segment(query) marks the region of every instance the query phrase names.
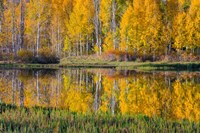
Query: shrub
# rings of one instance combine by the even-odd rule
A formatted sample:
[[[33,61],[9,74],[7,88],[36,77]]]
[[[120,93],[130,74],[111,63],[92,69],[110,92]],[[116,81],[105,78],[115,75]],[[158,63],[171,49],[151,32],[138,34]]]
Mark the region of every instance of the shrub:
[[[131,61],[135,60],[135,58],[134,54],[130,52],[120,51],[109,51],[103,54],[103,59],[110,61]]]
[[[14,55],[11,53],[1,53],[0,51],[0,61],[10,61],[14,59]]]
[[[32,62],[34,59],[34,55],[32,51],[26,50],[20,50],[18,53],[18,59],[23,62],[26,63],[32,63]]]
[[[48,48],[44,48],[39,50],[39,55],[34,61],[34,63],[49,64],[55,64],[60,62],[58,57],[57,57],[55,53],[51,52],[52,51]]]
[[[22,61],[20,62],[28,63],[32,63],[47,64],[54,64],[59,63],[59,59],[56,55],[56,54],[53,53],[49,50],[51,49],[46,48],[46,49],[44,48],[40,50],[39,49],[39,53],[38,57],[34,56],[33,52],[28,50],[20,50],[18,53],[18,60]]]
[[[181,54],[173,53],[166,55],[162,55],[160,58],[161,61],[174,62],[180,62],[178,61],[186,62],[190,62],[199,61],[199,56],[198,55],[194,56],[196,55],[190,53],[182,52]]]

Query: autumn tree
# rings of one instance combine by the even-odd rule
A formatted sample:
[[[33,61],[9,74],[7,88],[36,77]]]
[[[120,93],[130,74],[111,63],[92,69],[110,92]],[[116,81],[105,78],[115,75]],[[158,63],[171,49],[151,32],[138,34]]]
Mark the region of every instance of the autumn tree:
[[[178,51],[179,53],[184,50],[188,51],[189,50],[193,52],[191,53],[194,53],[194,49],[198,47],[199,41],[199,31],[198,33],[199,25],[199,12],[200,2],[194,0],[190,2],[191,1],[185,0],[179,0],[178,3],[178,12],[176,18],[175,16],[176,21],[175,21],[173,26],[174,40],[174,46]]]
[[[187,13],[184,9],[185,0],[179,0],[178,3],[178,8],[177,12],[178,12],[175,18],[175,20],[173,24],[174,41],[174,47],[178,50],[182,49],[183,47],[187,47],[187,39],[188,33],[186,29],[188,23],[187,22]]]
[[[121,51],[125,51],[128,52],[129,50],[133,50],[131,49],[130,48],[132,42],[131,41],[132,36],[131,38],[131,31],[132,25],[131,25],[133,17],[133,5],[129,5],[129,6],[126,10],[122,17],[122,19],[120,25],[120,41],[121,39],[120,45],[120,49]]]
[[[24,0],[20,0],[20,31],[19,44],[20,48],[24,48],[24,40],[25,26],[25,13],[26,1]]]
[[[100,56],[103,52],[119,54],[123,56],[130,57],[137,58],[155,60],[159,58],[159,56],[163,55],[167,58],[177,54],[179,55],[184,52],[197,54],[199,50],[199,0],[84,0],[7,0],[0,0],[0,37],[1,53],[11,53],[12,56],[16,57],[21,52],[27,52],[34,53],[35,56],[39,57],[40,53],[43,53],[57,57],[62,58],[66,56],[79,56],[92,54],[96,53]]]
[[[165,31],[166,31],[165,33],[166,39],[165,37],[167,45],[166,50],[166,54],[172,53],[171,52],[171,51],[173,43],[173,25],[175,18],[176,15],[178,11],[178,2],[173,0],[166,0],[166,4],[165,2],[166,7],[164,15]]]
[[[0,0],[0,47],[3,43],[3,39],[4,39],[2,32],[3,34],[3,23],[4,9],[4,5],[3,0]]]
[[[73,0],[53,0],[52,3],[52,9],[51,26],[51,31],[49,31],[51,34],[51,44],[53,45],[52,48],[55,49],[56,49],[57,56],[61,57],[62,49],[64,49],[64,54],[67,50],[70,56],[69,48],[70,46],[65,43],[69,41],[64,41],[67,39],[65,39],[67,35],[67,30],[66,23],[68,23],[70,15],[73,9]]]
[[[93,0],[94,10],[94,18],[93,23],[94,21],[95,35],[95,42],[98,49],[98,52],[101,56],[102,52],[102,26],[99,18],[100,16],[100,4],[101,0]]]
[[[146,0],[145,3],[146,8],[145,9],[145,26],[146,28],[144,33],[142,37],[143,39],[144,37],[144,41],[146,45],[146,46],[144,45],[145,48],[147,45],[147,52],[149,52],[153,54],[154,60],[156,55],[157,54],[162,53],[163,49],[166,46],[164,45],[163,47],[161,40],[162,36],[162,32],[161,32],[163,25],[162,21],[162,17],[161,12],[159,7],[160,1],[158,0]]]
[[[49,46],[46,44],[51,43],[46,40],[51,37],[48,37],[48,33],[46,29],[48,27],[50,19],[51,8],[50,7],[51,4],[49,0],[31,0],[27,5],[27,18],[26,22],[27,30],[26,34],[27,34],[29,38],[29,42],[33,44],[35,44],[34,47],[36,55],[37,56],[39,56],[39,49],[42,48],[41,44],[42,44],[44,48],[45,44],[47,48]],[[34,37],[32,36],[35,35]],[[43,36],[45,37],[42,37]]]
[[[74,3],[74,5],[72,13],[70,15],[69,20],[66,25],[67,29],[67,35],[65,41],[65,47],[67,50],[68,45],[72,45],[75,49],[74,51],[75,51],[77,56],[80,55],[84,55],[82,54],[86,51],[85,49],[85,45],[87,48],[87,52],[88,52],[89,38],[93,37],[92,36],[93,28],[92,20],[94,11],[94,9],[92,6],[91,8],[92,2],[93,1],[89,0],[83,2],[83,0],[75,0]],[[89,9],[91,10],[88,10]]]
[[[3,15],[3,11],[4,9],[3,4],[3,0],[0,0],[0,32],[2,32],[2,27]]]
[[[138,52],[145,55],[146,53],[147,52],[155,55],[158,50],[162,48],[163,47],[159,45],[161,41],[161,36],[162,22],[161,17],[162,19],[161,12],[159,6],[159,1],[155,0],[147,0],[143,1],[135,0],[132,7],[132,4],[128,7],[122,18],[121,25],[121,31],[120,29],[121,37],[121,49],[125,49],[127,51],[131,46],[131,49],[135,51],[135,55]]]
[[[100,4],[100,19],[102,23],[102,33],[104,40],[103,39],[104,46],[103,44],[104,51],[115,50],[119,50],[119,27],[121,20],[121,16],[123,15],[124,11],[128,5],[128,2],[117,0],[102,0]]]
[[[187,30],[189,35],[188,36],[188,40],[187,38],[189,46],[188,47],[194,51],[195,48],[199,49],[200,45],[200,1],[196,0],[191,0],[191,5],[188,12],[188,15],[187,20],[188,18],[187,24],[188,22]]]

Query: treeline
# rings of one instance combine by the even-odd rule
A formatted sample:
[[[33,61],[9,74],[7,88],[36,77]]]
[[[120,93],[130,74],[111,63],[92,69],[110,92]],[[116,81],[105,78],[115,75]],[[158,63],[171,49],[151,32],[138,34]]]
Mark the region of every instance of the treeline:
[[[158,57],[165,56],[169,56],[174,54],[181,58],[183,54],[199,55],[200,39],[200,0],[0,0],[0,52],[2,56],[10,53],[11,55],[6,57],[14,56],[13,57],[29,55],[37,57],[43,55],[49,55],[59,57],[87,55],[95,53],[100,55],[104,52],[105,53],[120,54],[127,58],[131,55],[131,59],[139,57],[147,58],[152,57],[155,61]]]

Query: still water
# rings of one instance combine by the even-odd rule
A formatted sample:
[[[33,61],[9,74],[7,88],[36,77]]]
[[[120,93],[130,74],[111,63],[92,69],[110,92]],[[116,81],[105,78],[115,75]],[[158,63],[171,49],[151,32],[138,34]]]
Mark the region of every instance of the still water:
[[[200,72],[152,72],[130,71],[119,71],[112,69],[73,69],[51,70],[16,70],[14,69],[10,70],[0,69],[0,102],[22,106],[31,107],[35,106],[50,107],[65,109],[71,111],[85,114],[90,113],[104,113],[119,114],[123,115],[127,114],[131,114],[135,115],[140,114],[146,115],[152,117],[156,116],[171,120],[178,120],[187,119],[191,121],[200,121]]]

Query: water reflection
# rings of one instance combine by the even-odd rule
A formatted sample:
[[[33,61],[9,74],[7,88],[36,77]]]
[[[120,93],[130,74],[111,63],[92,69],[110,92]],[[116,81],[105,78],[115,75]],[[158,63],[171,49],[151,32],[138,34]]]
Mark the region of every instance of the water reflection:
[[[200,72],[147,72],[125,71],[118,71],[107,69],[68,69],[64,70],[0,70],[0,100],[3,102],[20,106],[28,106],[26,107],[37,106],[63,108],[74,112],[85,113],[108,112],[114,114],[118,113],[125,114],[144,114],[148,116],[159,116],[168,119],[176,120],[187,119],[194,121],[200,121]]]

